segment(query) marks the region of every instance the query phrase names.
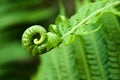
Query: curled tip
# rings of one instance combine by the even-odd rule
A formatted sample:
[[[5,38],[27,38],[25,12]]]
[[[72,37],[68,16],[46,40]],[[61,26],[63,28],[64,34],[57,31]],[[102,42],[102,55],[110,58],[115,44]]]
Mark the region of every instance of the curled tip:
[[[34,44],[38,45],[43,43],[46,39],[47,35],[47,33],[45,29],[46,28],[40,27],[42,26],[35,25],[34,28],[38,29],[36,30],[39,34],[39,38],[35,38],[33,42],[34,42]]]
[[[61,40],[61,39],[57,34],[53,32],[48,32],[47,34],[47,32],[43,27],[38,25],[33,25],[35,26],[32,26],[26,30],[25,31],[22,36],[22,43],[25,49],[30,53],[32,53],[32,55],[37,55],[42,54],[50,50],[58,45],[59,45],[59,44]]]
[[[41,53],[42,49],[40,52],[39,47],[41,50],[40,46],[45,43],[47,37],[47,33],[45,29],[41,26],[37,25],[33,25],[35,26],[31,26],[30,28],[26,29],[22,36],[22,43],[25,49],[31,53],[34,54],[38,53],[36,54]],[[43,46],[42,48],[44,48]]]
[[[36,37],[36,39],[34,39],[34,44],[38,45],[42,43],[40,39],[39,41]]]

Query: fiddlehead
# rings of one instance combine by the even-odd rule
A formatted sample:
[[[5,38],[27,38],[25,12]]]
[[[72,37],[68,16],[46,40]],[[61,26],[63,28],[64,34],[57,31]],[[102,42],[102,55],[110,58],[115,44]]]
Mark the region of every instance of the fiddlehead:
[[[22,43],[24,47],[28,52],[34,54],[32,55],[40,54],[44,53],[48,51],[54,47],[55,47],[59,44],[61,40],[59,36],[56,34],[52,32],[48,32],[47,34],[47,32],[43,27],[38,25],[35,25],[29,28],[23,33],[22,38]]]

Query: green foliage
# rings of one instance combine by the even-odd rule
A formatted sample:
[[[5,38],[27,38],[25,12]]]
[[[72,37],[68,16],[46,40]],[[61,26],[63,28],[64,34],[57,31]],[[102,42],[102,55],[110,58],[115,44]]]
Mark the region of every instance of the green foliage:
[[[119,80],[120,78],[120,39],[120,35],[119,12],[118,8],[120,5],[120,1],[114,1],[110,0],[112,1],[97,1],[93,3],[91,3],[87,1],[81,6],[78,12],[69,19],[67,19],[61,16],[58,16],[56,20],[55,25],[50,25],[50,32],[54,32],[57,36],[61,37],[61,44],[58,43],[59,47],[56,48],[40,56],[42,59],[43,64],[39,68],[37,75],[32,76],[32,80]],[[51,40],[54,41],[54,40],[55,39]],[[60,40],[59,38],[58,41]],[[67,45],[69,46],[64,46]]]
[[[120,30],[120,25],[118,21],[116,16],[110,13],[106,13],[108,14],[104,14],[101,18],[102,23],[103,21],[103,27],[104,25],[103,30],[103,34],[105,41],[106,49],[106,53],[108,56],[108,61],[109,69],[110,79],[114,80],[116,79],[120,79],[120,75],[119,77],[120,73],[120,63],[119,59],[120,61],[119,55],[120,57],[120,50],[119,52],[120,47],[119,43],[120,45],[120,36],[119,38]],[[109,16],[109,20],[108,18]]]
[[[51,47],[49,48],[51,49],[53,47],[57,46],[57,43],[58,45],[60,41],[61,41],[59,37],[61,37],[62,40],[70,42],[71,42],[71,41],[73,37],[64,38],[67,36],[76,35],[78,35],[83,34],[81,35],[87,34],[91,34],[89,33],[97,31],[100,27],[102,23],[97,23],[98,19],[104,14],[106,13],[109,8],[109,11],[107,12],[113,12],[114,7],[120,4],[120,2],[118,1],[102,2],[98,1],[94,3],[85,4],[87,5],[82,6],[78,12],[68,20],[63,16],[58,16],[56,20],[55,25],[51,25],[48,27],[50,27],[49,29],[50,33],[55,33],[47,36],[49,37],[49,38],[47,38],[48,40],[46,41],[48,42],[53,40],[53,43],[51,42],[50,43],[50,45],[46,45],[46,47]],[[38,42],[41,42],[41,39],[43,42],[43,37],[44,37],[46,33],[42,33],[43,29],[44,28],[40,27],[32,26],[32,27],[25,31],[25,33],[23,35],[22,40],[23,44],[27,44],[27,42],[30,43],[37,45],[39,45],[38,47],[42,44],[40,43],[36,44],[35,42],[31,42],[27,41],[29,40],[29,37],[31,37],[33,38],[30,38],[32,40],[30,41],[35,41],[36,38],[31,36],[38,35],[36,34],[37,32],[40,36],[40,39],[37,37]],[[97,29],[94,31],[88,27],[95,26],[95,24],[98,28],[94,27]],[[31,54],[34,54],[38,53],[38,52],[34,52],[34,53]],[[44,53],[44,50],[43,52],[39,52],[39,53]],[[27,51],[30,51],[31,50],[32,53],[32,50],[31,48],[30,50]],[[27,35],[27,37],[25,36],[24,38],[24,35]],[[49,40],[50,38],[50,36],[51,36],[51,40]],[[28,45],[27,47],[32,47]],[[49,49],[45,50],[47,52]],[[53,36],[56,38],[52,38]],[[55,41],[55,45],[54,45],[54,41]],[[49,46],[53,44],[53,46]],[[67,40],[63,40],[65,39],[67,39]],[[116,12],[118,12],[117,10]],[[66,43],[68,42],[64,42]],[[114,13],[115,15],[115,12]],[[57,35],[54,35],[55,34]]]
[[[63,44],[58,47],[60,48],[55,48],[55,49],[43,55],[41,55],[41,57],[43,61],[43,63],[39,69],[40,73],[39,71],[36,78],[36,76],[34,76],[33,80],[78,80],[78,74],[75,72],[77,72],[77,68],[74,67],[76,67],[75,65],[75,61],[73,53],[72,55],[73,49],[72,51],[71,46],[64,46]]]
[[[62,2],[62,0],[58,0],[58,5],[56,5],[56,0],[49,1],[47,0],[10,0],[12,1],[6,0],[1,0],[0,3],[0,43],[0,80],[120,80],[120,1],[118,0],[74,0],[69,2],[65,0]],[[22,36],[22,40],[23,46],[22,46],[20,42],[23,31],[29,26],[34,24],[38,24],[31,27],[26,30]],[[69,19],[67,10],[76,11]],[[71,3],[75,3],[75,10],[71,4]],[[58,13],[58,7],[59,9],[59,13],[58,17],[54,20]],[[26,54],[31,52],[34,56]],[[27,49],[26,53],[23,48]],[[49,26],[47,27],[40,27],[42,26]],[[39,57],[38,54],[42,54]],[[51,21],[55,21],[54,23]],[[41,24],[41,26],[38,25]],[[64,7],[65,4],[65,9]]]

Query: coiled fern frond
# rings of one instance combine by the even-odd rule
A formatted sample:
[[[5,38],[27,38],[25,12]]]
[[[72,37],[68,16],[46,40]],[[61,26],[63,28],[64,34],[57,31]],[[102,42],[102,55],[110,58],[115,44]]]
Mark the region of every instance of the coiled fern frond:
[[[48,51],[52,48],[59,44],[60,40],[59,36],[54,33],[50,32],[47,33],[45,29],[41,26],[36,25],[34,26],[33,26],[27,29],[24,33],[22,37],[22,41],[23,45],[26,49],[28,51],[34,55],[39,54],[40,54],[44,53]]]
[[[51,30],[47,33],[46,34],[46,30],[40,26],[41,27],[36,26],[32,26],[32,27],[25,31],[22,37],[22,42],[26,49],[34,55],[35,54],[39,54],[44,53],[48,51],[59,44],[61,42],[65,40],[66,41],[70,42],[68,41],[70,40],[66,40],[64,39],[69,39],[65,37],[75,34],[76,35],[85,34],[87,34],[84,32],[80,32],[80,34],[79,33],[80,29],[83,29],[84,27],[84,26],[95,23],[104,12],[105,11],[108,9],[110,9],[117,5],[119,5],[120,2],[118,1],[113,1],[108,3],[110,4],[99,2],[99,1],[93,4],[91,4],[91,3],[82,7],[75,16],[72,17],[68,20],[66,20],[66,18],[62,16],[58,16],[56,20],[55,25],[50,25],[49,29]],[[81,18],[81,16],[83,12],[84,12],[83,16]],[[85,7],[91,7],[91,9],[87,8]],[[83,10],[84,10],[86,11],[81,12],[79,12]],[[40,46],[37,45],[40,45],[42,43],[42,42],[44,43]],[[93,21],[90,19],[93,18]],[[91,12],[95,11],[94,12],[94,13]],[[87,29],[84,30],[87,31]],[[87,33],[88,35],[89,33],[89,32]],[[46,40],[45,42],[43,41]],[[29,37],[30,35],[30,39]],[[96,6],[98,7],[95,7]],[[111,11],[112,13],[112,10]],[[39,34],[41,35],[38,35]],[[35,38],[36,37],[38,38]],[[41,39],[38,39],[39,38]]]
[[[84,6],[80,7],[80,11],[69,19],[68,20],[64,17],[58,16],[54,25],[50,25],[49,28],[49,32],[47,32],[42,26],[40,30],[38,26],[37,25],[36,30],[37,32],[32,32],[31,28],[32,29],[36,28],[34,27],[28,28],[28,33],[27,30],[26,30],[22,40],[23,43],[26,49],[30,52],[35,55],[38,53],[41,54],[46,52],[49,54],[40,55],[43,61],[43,63],[40,68],[36,77],[33,76],[33,80],[118,80],[120,79],[119,74],[120,69],[119,58],[120,54],[119,49],[119,45],[120,41],[119,36],[120,36],[119,29],[120,26],[115,16],[119,16],[119,10],[116,9],[116,7],[120,5],[120,1],[115,0],[117,1],[104,2],[96,1],[98,2],[87,4]],[[109,16],[105,14],[109,13],[112,14],[111,17],[106,17]],[[67,46],[62,45],[66,43],[71,45]],[[28,41],[32,43],[32,45],[27,43]],[[60,47],[54,48],[59,45],[60,43]],[[53,51],[47,52],[52,49],[53,48],[55,49],[51,50]],[[38,34],[34,36],[33,37],[33,34]],[[32,35],[29,35],[31,31]],[[30,37],[31,38],[28,38],[28,34]],[[114,8],[116,11],[115,13]],[[115,20],[112,22],[110,21]]]

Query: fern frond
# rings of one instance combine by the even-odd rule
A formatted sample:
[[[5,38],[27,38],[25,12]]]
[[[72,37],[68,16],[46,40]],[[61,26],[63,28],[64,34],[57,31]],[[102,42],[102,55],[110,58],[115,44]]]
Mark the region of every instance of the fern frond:
[[[102,80],[108,80],[108,74],[107,76],[108,72],[107,58],[105,46],[103,42],[103,38],[101,34],[98,32],[96,32],[96,33],[85,36],[82,37],[84,41],[82,42],[84,42],[84,46],[86,54],[87,60],[91,74],[91,78],[92,76],[91,80],[99,80],[97,79]]]
[[[116,16],[110,13],[106,13],[108,14],[104,14],[101,19],[102,23],[103,21],[103,27],[104,25],[103,30],[103,34],[104,38],[107,51],[108,58],[109,64],[108,62],[109,66],[109,70],[110,78],[112,80],[119,80],[120,78],[120,63],[119,58],[120,60],[119,56],[120,58],[120,25],[118,21],[117,20]]]
[[[83,42],[83,40],[79,37],[81,36],[77,36],[74,42],[72,43],[71,48],[73,48],[73,50],[72,54],[74,54],[75,61],[76,65],[76,69],[78,70],[79,78],[81,80],[91,80],[91,76],[88,63],[87,62],[86,55],[83,45],[84,47]]]
[[[70,46],[65,46],[61,45],[59,48],[55,48],[55,49],[41,56],[43,61],[43,64],[41,66],[40,73],[41,73],[39,77],[41,76],[40,80],[41,79],[42,80],[78,80],[79,78],[78,79],[77,69],[75,67],[75,61],[73,55],[71,51],[72,51],[72,48],[68,47]],[[39,80],[39,79],[35,79],[35,80]],[[45,75],[46,74],[48,75]]]
[[[53,74],[51,74],[51,70],[49,64],[51,63],[50,56],[49,58],[50,54],[44,54],[46,55],[42,55],[40,56],[41,60],[41,64],[42,63],[39,68],[37,73],[35,74],[37,75],[32,76],[31,80],[56,80],[52,78]]]
[[[120,34],[120,25],[117,21],[117,19],[113,10],[114,9],[116,5],[120,4],[120,1],[117,1],[103,2],[98,1],[94,3],[89,3],[80,8],[80,9],[77,14],[76,14],[67,21],[65,17],[63,16],[59,16],[56,20],[55,25],[50,25],[49,30],[48,34],[47,32],[47,39],[45,42],[46,45],[44,49],[48,49],[45,51],[48,51],[57,46],[62,42],[62,43],[65,41],[72,44],[68,46],[63,46],[63,44],[51,51],[46,54],[41,55],[43,62],[43,63],[41,67],[40,75],[40,79],[43,80],[93,80],[119,80],[120,78]],[[82,33],[79,32],[85,28],[86,27],[87,32],[97,29],[97,30],[92,33],[89,33],[85,35],[80,36]],[[77,36],[77,37],[74,42],[73,36]],[[102,29],[98,28],[98,26],[102,26]],[[111,13],[106,15],[105,16],[106,13]],[[26,35],[24,40],[22,41],[26,40]],[[110,10],[108,12],[107,8],[108,9]],[[85,34],[84,30],[83,34]],[[48,35],[50,33],[52,35]],[[119,10],[117,13],[118,14]]]
[[[58,65],[60,65],[61,73],[62,75],[63,73],[62,80],[78,80],[79,79],[78,76],[77,69],[74,67],[76,66],[74,57],[72,51],[73,51],[72,47],[68,46],[64,46],[63,48],[61,45],[61,52],[59,53],[62,53],[58,55],[57,53],[59,59],[58,59],[60,64]]]
[[[81,27],[81,29],[83,28],[81,26],[88,24],[94,23],[98,20],[101,15],[102,14],[107,10],[112,8],[113,7],[117,5],[119,5],[120,1],[115,1],[105,2],[107,3],[98,1],[94,3],[85,4],[87,5],[82,6],[76,14],[69,19],[65,26],[63,30],[63,38],[69,35],[74,33],[78,28],[79,27]],[[112,12],[111,9],[110,11]]]
[[[86,55],[87,64],[88,64],[91,76],[91,80],[99,80],[97,79],[102,80],[106,80],[110,79],[108,77],[108,70],[107,59],[106,50],[105,46],[103,42],[103,38],[100,32],[98,31],[96,32],[91,34],[84,36],[86,35],[82,36],[82,38],[83,42],[82,42],[84,46],[83,45]],[[96,25],[92,26],[92,28],[97,26],[94,26]]]

